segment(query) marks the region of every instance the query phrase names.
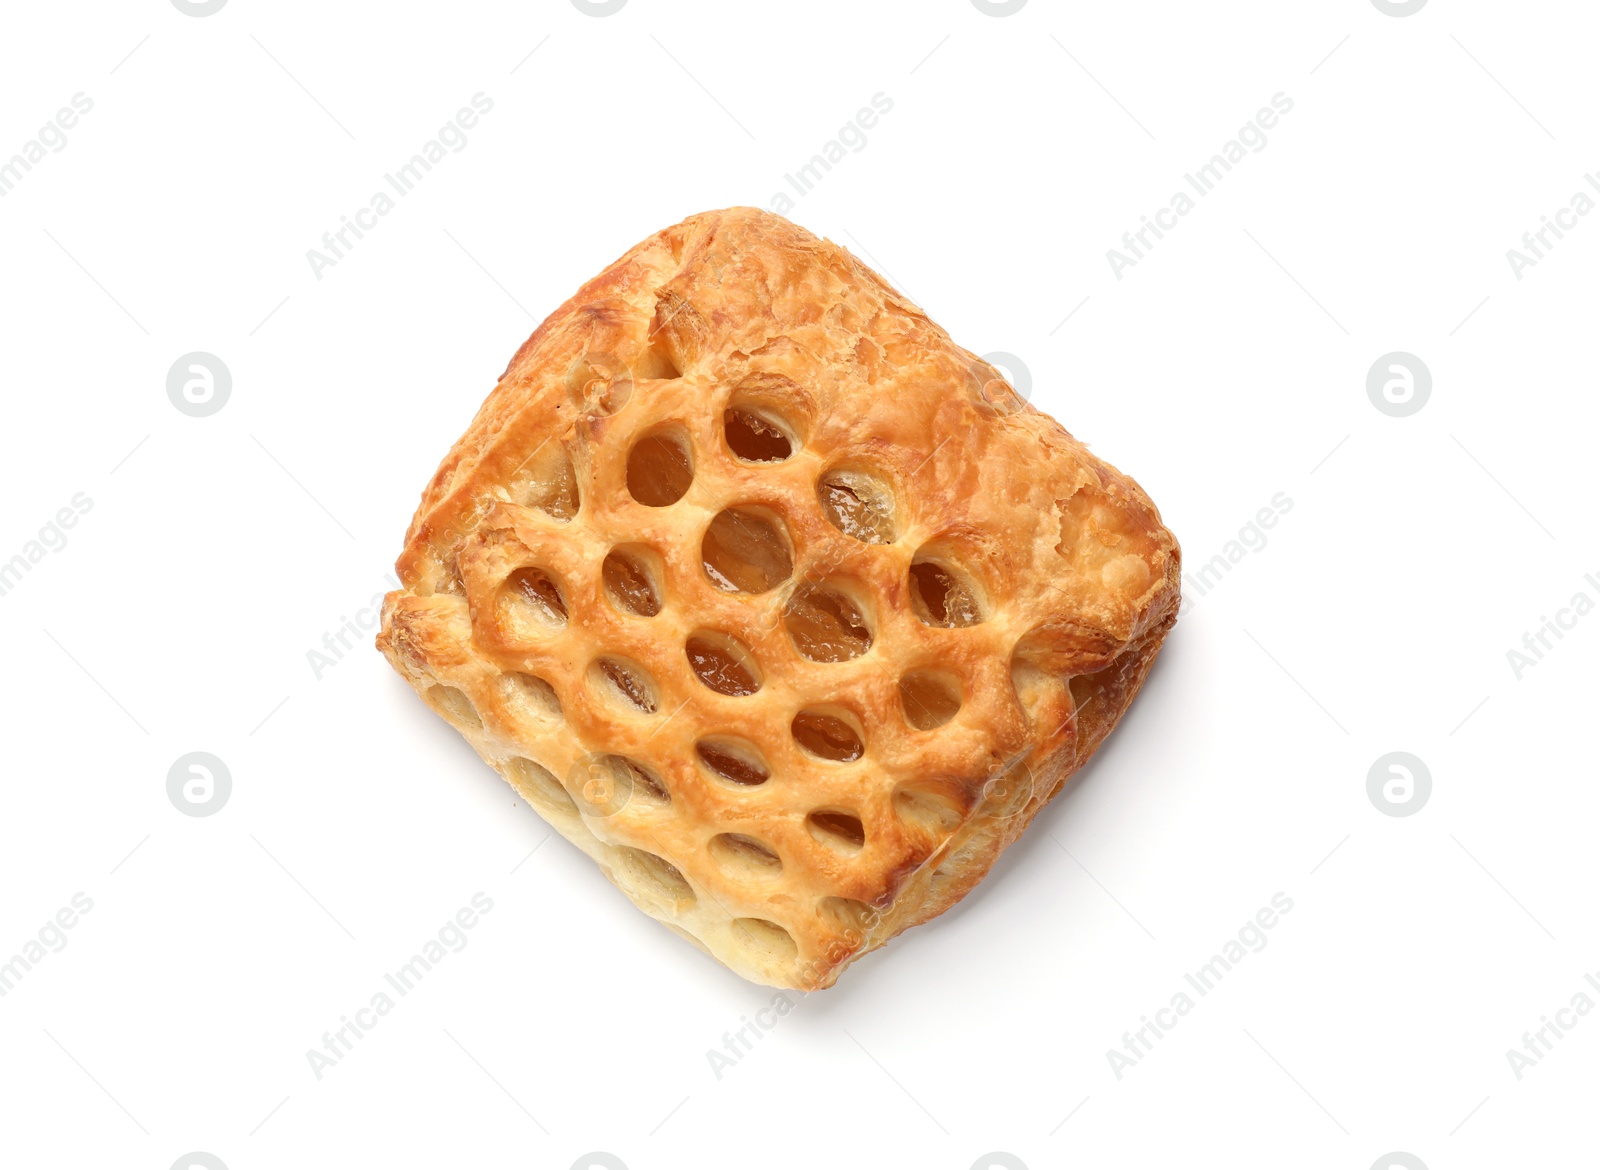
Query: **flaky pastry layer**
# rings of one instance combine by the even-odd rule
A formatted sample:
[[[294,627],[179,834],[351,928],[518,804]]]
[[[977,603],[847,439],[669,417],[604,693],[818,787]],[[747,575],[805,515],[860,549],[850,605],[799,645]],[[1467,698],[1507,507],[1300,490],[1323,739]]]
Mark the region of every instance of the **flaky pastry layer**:
[[[1117,723],[1144,679],[1179,607],[1179,546],[1138,484],[1097,458],[849,252],[765,211],[736,208],[694,216],[645,240],[583,287],[527,339],[425,490],[396,567],[404,587],[386,596],[378,645],[396,669],[562,834],[584,850],[635,903],[751,981],[804,990],[830,986],[849,962],[959,901]]]

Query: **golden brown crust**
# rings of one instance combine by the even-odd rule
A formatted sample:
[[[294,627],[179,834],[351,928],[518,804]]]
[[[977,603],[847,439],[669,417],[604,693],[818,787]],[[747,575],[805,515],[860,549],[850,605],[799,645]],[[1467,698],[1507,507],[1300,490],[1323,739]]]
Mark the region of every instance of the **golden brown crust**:
[[[642,242],[578,292],[530,336],[425,491],[397,565],[404,588],[387,596],[378,644],[394,666],[562,833],[586,850],[636,903],[751,980],[806,989],[829,986],[851,960],[958,901],[1115,725],[1147,673],[1179,605],[1179,547],[1138,485],[1101,461],[846,251],[764,211],[737,208],[695,216]]]

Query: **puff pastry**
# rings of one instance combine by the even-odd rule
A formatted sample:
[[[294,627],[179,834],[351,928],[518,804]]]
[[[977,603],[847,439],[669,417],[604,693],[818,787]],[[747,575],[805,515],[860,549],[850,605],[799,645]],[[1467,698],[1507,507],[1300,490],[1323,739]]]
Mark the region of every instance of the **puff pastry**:
[[[851,961],[958,902],[1114,727],[1145,678],[1179,607],[1180,548],[1139,485],[1096,457],[849,252],[763,210],[736,208],[696,215],[643,241],[578,291],[527,339],[425,490],[396,566],[403,587],[386,596],[377,644],[398,672],[557,830],[586,852],[638,906],[749,980],[791,989],[827,988]]]

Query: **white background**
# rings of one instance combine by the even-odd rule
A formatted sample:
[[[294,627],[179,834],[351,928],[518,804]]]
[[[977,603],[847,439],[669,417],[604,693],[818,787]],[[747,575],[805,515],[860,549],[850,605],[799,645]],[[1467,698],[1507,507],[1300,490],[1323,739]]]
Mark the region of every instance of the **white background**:
[[[0,812],[0,959],[18,952],[80,890],[94,906],[0,1002],[0,1165],[160,1167],[200,1150],[234,1170],[273,1166],[568,1166],[589,1150],[648,1167],[969,1166],[1164,1165],[1366,1168],[1393,1150],[1440,1168],[1569,1163],[1593,1151],[1600,1012],[1517,1079],[1505,1055],[1600,972],[1594,870],[1596,615],[1586,617],[1518,680],[1506,655],[1596,575],[1593,316],[1600,215],[1587,218],[1518,281],[1505,254],[1599,172],[1591,6],[1440,0],[1398,19],[1361,0],[1233,5],[1032,3],[1000,19],[963,0],[778,4],[636,0],[603,19],[558,0],[441,5],[239,0],[198,19],[161,0],[9,6],[1,29],[0,160],[80,93],[95,107],[0,203],[5,388],[0,560],[11,558],[78,492],[93,508],[0,602],[8,756]],[[307,653],[380,591],[421,488],[526,334],[581,283],[645,235],[702,209],[767,201],[875,93],[894,109],[790,214],[883,270],[974,352],[1013,352],[1032,376],[1033,400],[1148,489],[1197,570],[1281,491],[1293,508],[1178,624],[1141,696],[1109,744],[958,909],[857,964],[834,990],[807,997],[719,1080],[705,1055],[770,1000],[634,910],[575,849],[544,825],[362,642],[318,680]],[[305,1057],[479,890],[494,900],[469,940],[319,1081]],[[494,110],[347,258],[315,279],[305,255],[479,91]],[[1105,255],[1280,91],[1295,108],[1143,261],[1116,279]],[[1107,1055],[1280,890],[1294,910],[1121,1080]],[[168,767],[191,750],[226,761],[233,795],[214,816],[181,816],[165,794]],[[1368,367],[1398,349],[1428,364],[1434,392],[1420,413],[1393,419],[1367,400]],[[1365,791],[1371,763],[1397,749],[1427,762],[1433,795],[1415,816],[1383,816]],[[168,367],[200,349],[232,370],[232,398],[206,419],[180,414],[165,394]]]

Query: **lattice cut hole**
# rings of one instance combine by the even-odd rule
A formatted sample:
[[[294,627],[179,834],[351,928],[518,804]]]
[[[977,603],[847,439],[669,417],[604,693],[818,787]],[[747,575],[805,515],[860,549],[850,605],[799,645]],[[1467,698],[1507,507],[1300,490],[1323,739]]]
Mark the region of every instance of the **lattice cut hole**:
[[[807,827],[812,837],[820,843],[840,852],[852,854],[861,851],[865,841],[865,830],[860,817],[852,812],[836,809],[819,809],[810,813],[807,818]]]
[[[696,904],[697,896],[679,869],[667,860],[649,852],[626,846],[616,847],[613,857],[614,869],[620,872],[625,888],[646,898],[672,913],[681,913]]]
[[[946,837],[960,825],[964,815],[961,808],[949,792],[927,786],[908,784],[896,789],[893,798],[893,808],[903,822],[937,838]]]
[[[526,672],[513,672],[502,676],[501,684],[507,705],[513,715],[522,720],[549,723],[559,722],[563,716],[560,700],[552,685],[544,679]]]
[[[482,721],[475,708],[464,692],[455,687],[441,684],[436,684],[428,688],[427,697],[431,705],[450,721],[456,724],[475,729],[481,729]]]
[[[754,656],[744,644],[729,635],[708,631],[699,631],[690,635],[686,642],[686,655],[692,671],[702,684],[720,694],[731,696],[747,696],[756,693],[762,685],[762,675]]]
[[[724,436],[730,450],[740,460],[753,463],[779,463],[789,458],[797,445],[789,428],[770,414],[747,408],[731,407],[724,412]]]
[[[866,543],[890,544],[898,537],[894,491],[882,478],[870,472],[852,468],[839,468],[825,474],[818,480],[818,499],[828,520],[843,533]]]
[[[660,613],[662,606],[659,582],[660,572],[657,555],[641,546],[624,546],[613,549],[602,564],[602,577],[607,592],[614,604],[623,612],[644,617],[653,617]]]
[[[758,749],[747,741],[733,737],[708,737],[697,742],[695,750],[702,764],[720,779],[741,788],[755,787],[765,783],[771,777],[771,769]]]
[[[1119,663],[1115,663],[1093,674],[1072,676],[1068,683],[1075,710],[1081,714],[1087,711],[1095,700],[1101,697],[1106,683],[1120,667]]]
[[[733,920],[731,928],[737,944],[762,966],[784,966],[793,962],[798,956],[798,946],[788,931],[776,923],[763,919],[746,917]]]
[[[657,712],[659,704],[656,686],[644,668],[630,660],[618,657],[602,657],[590,665],[591,681],[597,691],[621,705],[641,713],[650,714]]]
[[[578,815],[578,808],[571,796],[553,774],[541,765],[525,758],[518,757],[507,760],[506,769],[516,790],[523,795],[536,810],[547,817],[569,817]]]
[[[677,502],[688,490],[693,480],[693,462],[687,433],[681,427],[671,426],[651,432],[637,441],[628,455],[626,478],[629,492],[639,503],[652,507],[665,507]]]
[[[872,645],[873,635],[860,609],[848,594],[837,588],[820,584],[807,584],[797,589],[784,607],[783,618],[786,629],[800,654],[811,661],[829,663],[848,661],[865,653]]]
[[[901,705],[907,721],[913,728],[923,731],[931,730],[947,723],[958,713],[962,704],[962,688],[958,677],[945,671],[929,670],[916,670],[903,675],[899,682]]]
[[[1071,717],[1071,705],[1063,701],[1064,680],[1037,668],[1020,655],[1014,656],[1011,667],[1011,682],[1021,707],[1031,726],[1040,729],[1045,718],[1054,721],[1043,729],[1064,730]]]
[[[774,588],[790,577],[793,569],[792,554],[780,519],[762,508],[724,509],[710,522],[702,542],[702,561],[707,575],[718,588],[728,592],[760,593]]]
[[[981,835],[973,835],[947,853],[935,869],[933,877],[936,882],[950,879],[954,875],[968,872],[976,859],[989,845]]]
[[[756,838],[741,834],[724,833],[712,838],[708,848],[714,860],[728,876],[741,880],[758,881],[774,879],[782,873],[783,864],[779,856],[770,846]]]
[[[913,611],[920,620],[929,625],[949,628],[970,627],[984,620],[986,613],[976,584],[962,571],[940,560],[925,558],[919,554],[910,567],[911,598]]]
[[[554,579],[543,570],[535,567],[524,567],[513,571],[507,578],[500,592],[499,609],[501,619],[508,633],[515,638],[522,639],[551,633],[564,627],[568,620],[568,611],[562,591]]]
[[[576,475],[572,461],[564,446],[556,442],[547,442],[540,446],[511,477],[507,491],[513,503],[541,510],[558,521],[568,522],[577,515],[581,503]]]
[[[791,731],[799,747],[808,754],[827,761],[846,763],[860,759],[865,752],[864,736],[854,716],[838,706],[802,710],[791,722]]]
[[[567,787],[585,814],[600,818],[613,816],[631,806],[661,808],[671,804],[671,794],[657,774],[638,762],[617,754],[587,756],[574,762],[569,774]]]

